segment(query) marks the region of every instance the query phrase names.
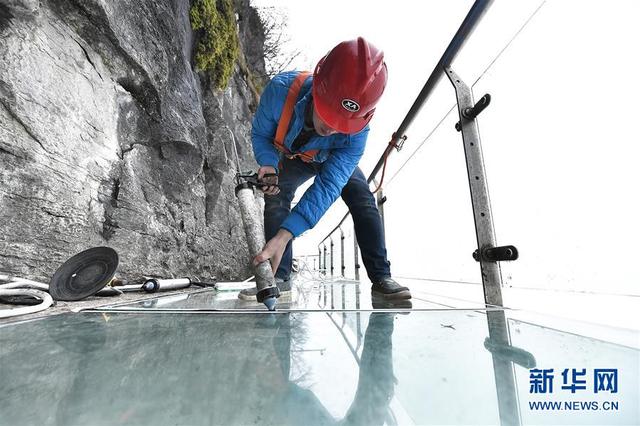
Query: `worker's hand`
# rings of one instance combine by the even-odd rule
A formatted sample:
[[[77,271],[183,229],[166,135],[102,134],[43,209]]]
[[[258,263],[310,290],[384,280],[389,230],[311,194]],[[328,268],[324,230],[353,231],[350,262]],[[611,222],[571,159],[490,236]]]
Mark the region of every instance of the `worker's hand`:
[[[270,184],[278,184],[278,176],[274,176],[264,177],[265,174],[275,174],[276,172],[275,168],[271,166],[263,166],[258,169],[258,180],[265,183]],[[266,195],[277,195],[281,190],[276,186],[265,186],[260,188]]]
[[[273,272],[275,274],[281,261],[285,249],[287,244],[294,236],[288,231],[281,228],[273,238],[269,240],[261,252],[257,254],[253,261],[253,265],[256,266],[262,262],[270,259]]]

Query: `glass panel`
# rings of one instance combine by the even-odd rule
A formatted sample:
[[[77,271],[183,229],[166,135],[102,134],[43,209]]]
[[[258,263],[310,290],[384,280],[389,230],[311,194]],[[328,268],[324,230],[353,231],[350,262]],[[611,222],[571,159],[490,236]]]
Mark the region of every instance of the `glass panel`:
[[[472,253],[477,246],[464,153],[460,134],[453,129],[458,115],[451,112],[430,138],[397,175],[391,174],[388,178],[384,194],[389,198],[385,205],[385,220],[387,243],[393,273],[399,278],[417,278],[421,281],[402,282],[414,288],[425,286],[426,291],[437,292],[433,280],[457,281],[481,283],[479,265],[472,259]],[[483,301],[482,286],[466,285],[462,287],[465,300]],[[456,284],[439,281],[448,288]]]
[[[360,310],[383,309],[443,309],[452,307],[450,298],[437,297],[416,289],[411,300],[388,301],[373,299],[368,285],[360,286],[358,282],[349,280],[321,281],[296,278],[290,295],[279,297],[277,305],[277,310]],[[164,296],[131,303],[112,305],[99,308],[109,310],[113,309],[120,310],[253,310],[264,311],[265,307],[261,303],[242,300],[238,298],[238,290],[255,286],[254,282],[247,283],[223,283],[219,291],[207,290],[195,293]],[[467,301],[455,300],[456,307],[485,309],[484,303],[475,303]]]
[[[510,324],[512,343],[515,347],[527,348],[536,354],[537,369],[553,370],[553,392],[544,394],[530,393],[531,371],[516,367],[516,378],[521,395],[521,411],[523,424],[632,424],[638,424],[640,420],[640,382],[640,352],[630,352],[627,348],[577,336],[534,324],[511,320]],[[617,392],[608,391],[596,393],[595,389],[597,382],[596,369],[617,369]],[[528,404],[540,403],[561,402],[563,412],[552,409],[533,408]],[[584,389],[575,388],[575,393],[567,387],[584,380]],[[639,334],[635,332],[635,346],[640,345]],[[573,369],[585,375],[573,376]],[[618,403],[618,409],[607,404]],[[605,379],[602,385],[607,385],[609,380]],[[562,375],[566,369],[566,378]]]
[[[0,403],[3,423],[49,425],[130,423],[139,425],[168,424],[308,424],[499,424],[513,424],[520,416],[523,424],[638,424],[639,350],[515,322],[498,310],[492,318],[480,312],[463,310],[396,313],[334,312],[255,314],[66,314],[0,328],[0,377],[3,388]],[[585,369],[590,377],[594,368],[617,368],[617,393],[580,390],[575,394],[562,389],[561,369]],[[575,401],[618,402],[618,411],[557,411],[529,409],[529,401]],[[532,366],[542,369],[556,369],[553,394],[530,394]],[[499,344],[504,337],[512,339],[514,347]]]
[[[640,3],[619,2],[614,8],[600,2],[547,2],[517,39],[474,87],[476,100],[485,93],[492,94],[492,103],[479,118],[498,244],[515,244],[522,251],[519,261],[501,263],[506,290],[504,300],[507,306],[562,314],[576,318],[607,323],[616,326],[637,328],[640,290],[637,277],[637,242],[640,238],[640,205],[637,194],[637,159],[640,155],[640,146],[628,124],[636,121],[636,101],[640,95],[639,85],[628,82],[628,76],[640,75],[640,63],[634,54],[640,34],[636,21],[640,13]],[[594,22],[600,30],[594,32]]]
[[[549,13],[548,8],[551,2],[544,0],[520,0],[516,2],[504,1],[493,1],[488,10],[481,20],[452,65],[453,69],[469,86],[482,75],[497,57],[501,56],[502,50],[519,49],[521,47],[510,44],[513,40],[517,41],[523,35],[530,31],[531,26],[539,25],[539,16]],[[582,3],[576,2],[571,3],[567,2],[567,7],[575,11],[582,7]],[[568,22],[574,23],[565,18],[558,28],[566,32]]]

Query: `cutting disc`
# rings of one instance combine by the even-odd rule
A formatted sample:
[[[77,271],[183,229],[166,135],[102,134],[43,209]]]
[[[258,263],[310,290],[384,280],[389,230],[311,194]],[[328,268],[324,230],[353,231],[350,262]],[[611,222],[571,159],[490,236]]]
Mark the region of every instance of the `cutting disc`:
[[[119,260],[117,252],[111,248],[107,247],[96,247],[84,251],[74,256],[60,266],[53,276],[50,285],[49,292],[53,299],[63,301],[75,301],[80,300],[95,294],[111,281],[116,271]]]

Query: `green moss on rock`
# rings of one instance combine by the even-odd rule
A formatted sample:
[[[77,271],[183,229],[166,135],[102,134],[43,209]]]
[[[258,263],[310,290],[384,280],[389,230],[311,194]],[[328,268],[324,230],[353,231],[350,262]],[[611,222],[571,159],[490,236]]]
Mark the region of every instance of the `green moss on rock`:
[[[200,38],[197,45],[195,57],[197,69],[208,73],[216,87],[225,88],[232,73],[239,51],[236,27],[236,20],[232,0],[194,0],[190,12],[192,28],[199,32]]]

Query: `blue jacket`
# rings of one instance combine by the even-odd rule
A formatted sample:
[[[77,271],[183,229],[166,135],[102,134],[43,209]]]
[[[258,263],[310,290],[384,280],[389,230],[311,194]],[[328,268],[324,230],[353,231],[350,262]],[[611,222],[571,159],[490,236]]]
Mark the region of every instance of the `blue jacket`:
[[[313,183],[304,194],[301,199],[281,225],[296,237],[309,229],[313,228],[338,197],[352,174],[364,152],[369,127],[367,126],[357,134],[348,135],[339,133],[324,137],[318,136],[313,137],[302,147],[302,151],[320,150],[314,158],[314,163],[323,163]],[[296,70],[275,75],[265,88],[253,120],[252,133],[252,146],[257,163],[261,166],[271,166],[277,169],[281,154],[276,148],[273,143],[280,116],[290,87],[298,73]],[[303,128],[306,104],[311,101],[311,76],[302,87],[294,111],[289,128],[283,144],[290,150],[293,142]]]

